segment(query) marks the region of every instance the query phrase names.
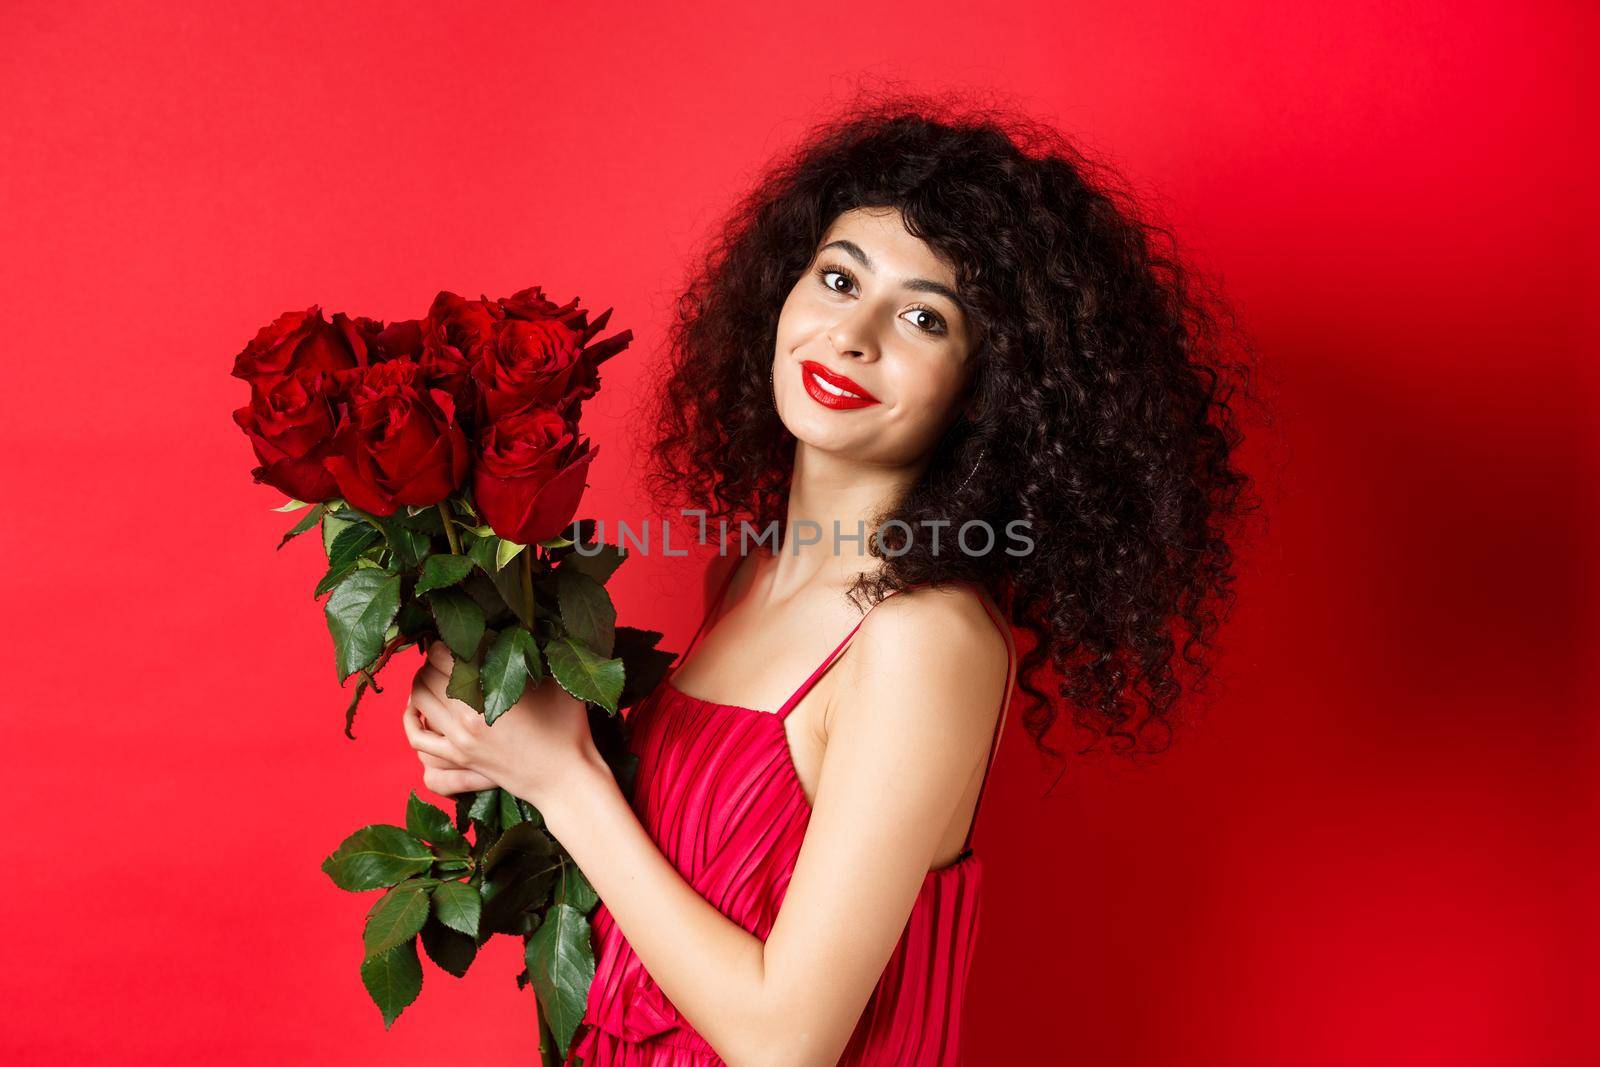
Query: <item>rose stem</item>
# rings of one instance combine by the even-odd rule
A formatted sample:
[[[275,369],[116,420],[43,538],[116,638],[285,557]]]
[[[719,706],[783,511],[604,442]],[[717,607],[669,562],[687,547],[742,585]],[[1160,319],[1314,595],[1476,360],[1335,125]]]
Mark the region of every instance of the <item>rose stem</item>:
[[[437,505],[444,522],[445,532],[451,548],[452,554],[457,555],[461,554],[460,544],[456,533],[453,528],[452,515],[447,501],[441,500]]]
[[[531,630],[535,612],[535,607],[532,584],[532,561],[531,557],[535,549],[532,545],[525,547],[521,555],[521,579],[522,589],[526,605],[528,624]]]

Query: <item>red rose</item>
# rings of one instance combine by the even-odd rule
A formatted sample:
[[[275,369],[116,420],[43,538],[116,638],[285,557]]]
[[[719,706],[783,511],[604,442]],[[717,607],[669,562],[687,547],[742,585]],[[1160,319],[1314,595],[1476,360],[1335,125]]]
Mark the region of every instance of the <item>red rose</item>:
[[[328,393],[338,387],[333,376],[322,372],[313,375],[283,377],[268,385],[250,404],[233,412],[233,418],[247,436],[261,465],[251,472],[255,482],[268,484],[297,500],[322,503],[339,495],[337,483],[322,463],[332,444],[335,420]]]
[[[507,317],[531,321],[564,318],[573,312],[578,302],[576,297],[565,306],[557,305],[544,296],[540,286],[534,286],[494,302],[496,309]]]
[[[455,400],[458,412],[464,420],[471,420],[476,413],[477,405],[470,370],[472,354],[493,335],[493,327],[497,319],[485,302],[466,300],[449,291],[440,291],[436,297],[427,316],[420,325],[421,347],[416,357],[428,386],[446,389]]]
[[[380,338],[385,328],[383,322],[364,316],[351,317],[343,313],[335,313],[332,319],[332,326],[344,340],[355,358],[356,365],[365,367],[368,363],[381,361],[384,357],[381,348]]]
[[[467,419],[475,414],[476,405],[474,388],[467,359],[459,350],[443,341],[436,335],[424,336],[416,361],[422,374],[422,380],[428,388],[439,388],[451,394],[460,417]]]
[[[494,324],[501,318],[486,300],[468,300],[448,291],[440,291],[435,298],[423,325],[425,334],[436,336],[442,344],[450,346],[464,354],[473,351],[492,336]]]
[[[581,353],[567,380],[562,399],[549,401],[573,421],[580,420],[583,403],[597,394],[600,386],[599,365],[626,348],[631,341],[631,331],[625,331],[603,341],[591,343],[610,318],[611,310],[606,310],[591,322],[576,297],[561,306],[544,297],[541,287],[535,286],[496,301],[494,306],[509,318],[533,321],[548,320],[558,321],[577,336],[577,346]]]
[[[587,376],[582,373],[584,360],[581,334],[556,319],[527,320],[507,319],[496,324],[492,341],[479,347],[471,372],[479,386],[485,422],[492,422],[529,407],[566,408],[571,384],[575,378],[587,382]]]
[[[513,414],[488,426],[482,437],[474,481],[474,500],[478,512],[500,537],[523,545],[556,538],[571,523],[583,494],[588,467],[598,453],[598,447],[578,438],[575,426],[556,411],[546,408],[531,408]]]
[[[392,359],[417,359],[421,354],[424,332],[424,321],[412,319],[399,321],[381,328],[373,337],[374,343],[373,362],[386,361]]]
[[[302,312],[287,312],[261,330],[236,357],[232,374],[251,383],[254,396],[258,395],[286,375],[303,375],[352,369],[365,363],[366,347],[356,324],[338,314],[333,325],[323,319],[320,307],[315,305]]]
[[[351,384],[332,450],[325,462],[345,499],[360,509],[382,516],[393,514],[401,505],[433,505],[449,496],[464,480],[469,462],[467,438],[456,420],[455,401],[445,389],[429,389],[419,380],[420,368],[409,360],[397,359],[367,367]]]
[[[598,364],[592,357],[592,349],[579,362],[567,384],[567,403],[566,410],[570,417],[576,420],[580,417],[582,404],[597,394],[600,387],[600,380]]]

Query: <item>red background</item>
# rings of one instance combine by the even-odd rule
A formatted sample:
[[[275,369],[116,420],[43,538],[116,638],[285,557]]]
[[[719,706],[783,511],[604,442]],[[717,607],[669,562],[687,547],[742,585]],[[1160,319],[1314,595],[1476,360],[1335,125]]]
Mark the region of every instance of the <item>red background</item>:
[[[420,773],[398,725],[402,670],[345,741],[329,642],[309,593],[322,568],[309,539],[275,554],[280,497],[248,480],[249,450],[228,416],[245,394],[230,358],[272,316],[313,303],[387,319],[420,315],[438,288],[495,296],[532,284],[605,308],[638,339],[609,369],[588,428],[603,444],[586,513],[639,519],[628,421],[690,254],[762,164],[860,75],[999,89],[1119,163],[1230,290],[1278,382],[1282,443],[1253,442],[1258,476],[1273,478],[1270,536],[1247,560],[1212,702],[1197,731],[1150,765],[1080,762],[1055,791],[1020,731],[1008,731],[978,835],[988,878],[968,1034],[970,1062],[1109,1065],[1536,1064],[1595,1062],[1596,744],[1596,374],[1579,341],[1595,327],[1592,172],[1578,152],[1580,5],[1557,3],[922,3],[831,6],[608,4],[6,4],[0,77],[0,290],[7,298],[3,403],[5,794],[9,819],[0,1059],[16,1062],[530,1062],[532,999],[514,988],[515,948],[504,942],[459,983],[429,967],[423,996],[387,1034],[358,982],[360,919],[370,899],[337,892],[316,866],[348,830],[397,818]],[[614,587],[624,616],[683,647],[699,604],[693,567],[657,556],[627,566]]]

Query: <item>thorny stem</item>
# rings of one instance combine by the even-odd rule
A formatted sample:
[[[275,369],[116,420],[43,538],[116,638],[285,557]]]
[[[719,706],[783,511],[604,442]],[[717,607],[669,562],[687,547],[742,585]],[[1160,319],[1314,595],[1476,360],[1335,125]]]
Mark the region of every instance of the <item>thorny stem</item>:
[[[458,536],[453,527],[453,518],[447,501],[441,500],[437,506],[443,520],[445,532],[451,548],[452,554],[457,555],[462,554]]]
[[[539,1034],[539,1050],[541,1067],[560,1067],[562,1061],[555,1037],[550,1026],[543,1006],[538,1004],[536,999],[536,1012]]]
[[[535,605],[532,584],[532,555],[534,551],[534,547],[530,545],[521,552],[521,582],[527,617],[531,628],[535,615]]]
[[[375,694],[384,692],[377,683],[376,676],[401,644],[406,640],[404,634],[398,634],[387,642],[371,667],[360,671],[355,690],[346,710],[345,725],[345,736],[354,741],[353,724],[358,704],[365,689],[370,688]]]

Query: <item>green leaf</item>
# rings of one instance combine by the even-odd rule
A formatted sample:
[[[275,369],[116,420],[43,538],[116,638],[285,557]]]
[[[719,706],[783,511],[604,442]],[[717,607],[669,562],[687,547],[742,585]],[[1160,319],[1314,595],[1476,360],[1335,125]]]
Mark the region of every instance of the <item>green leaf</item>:
[[[317,504],[290,529],[282,538],[276,548],[280,549],[292,539],[309,530],[319,522],[327,510],[325,505]]]
[[[545,825],[543,817],[539,810],[518,796],[515,799],[524,819],[532,822],[537,826],[543,827]]]
[[[397,614],[400,596],[400,578],[383,570],[357,570],[335,589],[325,605],[327,623],[335,644],[337,673],[341,684],[353,673],[373,663],[382,649],[385,633]]]
[[[579,549],[564,557],[561,563],[561,571],[572,569],[589,576],[603,585],[627,558],[625,550],[620,546],[604,544],[596,546],[584,546],[593,550],[591,554],[586,554],[584,549]]]
[[[550,539],[537,542],[539,546],[551,550],[564,548],[572,546],[574,543],[570,538],[560,536]]]
[[[415,837],[435,845],[452,846],[463,844],[464,839],[443,810],[421,799],[413,790],[408,797],[406,820],[408,832]]]
[[[500,632],[486,652],[482,674],[485,721],[492,724],[523,695],[528,679],[528,654],[531,650],[537,656],[537,646],[532,634],[517,625]]]
[[[474,959],[477,951],[476,939],[444,926],[435,916],[430,918],[421,931],[421,942],[429,958],[444,971],[456,977],[464,976]]]
[[[466,593],[456,589],[438,589],[427,595],[442,639],[458,658],[475,658],[483,638],[485,627],[485,617],[482,608]]]
[[[289,513],[310,506],[308,502],[291,499],[285,504],[270,510],[280,513]]]
[[[563,635],[549,642],[544,650],[551,672],[562,687],[575,698],[596,703],[613,713],[617,711],[624,680],[623,660],[603,658],[568,636]]]
[[[328,551],[329,569],[314,589],[313,598],[317,599],[338,585],[347,574],[354,569],[358,561],[371,545],[381,540],[379,533],[364,524],[352,524],[347,526],[337,535]]]
[[[555,901],[569,905],[585,915],[593,910],[599,900],[597,893],[581,870],[569,859],[563,866],[556,890]]]
[[[427,505],[414,510],[408,510],[404,513],[398,512],[391,516],[392,521],[405,528],[428,535],[437,535],[442,541],[444,537],[444,520],[437,505]]]
[[[612,655],[615,630],[616,611],[603,585],[588,575],[562,567],[557,574],[557,597],[562,621],[568,632],[603,658]]]
[[[425,844],[399,827],[380,824],[365,827],[352,834],[322,862],[321,868],[339,888],[355,893],[394,885],[411,876],[426,873],[434,858]]]
[[[341,532],[353,525],[359,525],[359,520],[355,519],[344,513],[335,512],[330,509],[323,519],[322,524],[322,537],[325,556],[331,554],[333,542]]]
[[[479,931],[480,939],[497,932],[514,933],[519,929],[521,915],[528,909],[542,904],[547,898],[559,866],[554,842],[543,830],[528,821],[506,829],[484,857],[485,876],[481,889],[483,905]]]
[[[401,521],[395,516],[371,518],[381,530],[401,569],[409,570],[418,566],[431,551],[431,541],[427,534]]]
[[[556,865],[549,863],[555,855],[554,842],[545,832],[529,823],[521,823],[504,832],[485,856],[485,869],[490,875],[502,873],[505,866],[523,863],[531,857],[539,861],[539,865],[549,864],[553,873]],[[505,790],[498,790],[496,794],[505,794]]]
[[[527,547],[512,541],[501,539],[497,545],[495,563],[496,570],[501,570],[513,559]]]
[[[612,653],[614,657],[623,659],[625,666],[625,682],[623,692],[619,700],[619,707],[629,707],[646,696],[655,689],[677,656],[655,648],[663,636],[660,632],[619,625],[616,629],[616,637]]]
[[[367,958],[380,955],[405,942],[412,940],[420,931],[428,915],[430,894],[426,886],[410,882],[403,882],[386,892],[369,911],[363,931],[364,948]]]
[[[407,635],[409,643],[420,644],[418,639],[424,632],[433,630],[433,620],[430,612],[418,601],[408,597],[404,601],[397,615],[396,624],[399,630]]]
[[[528,674],[528,684],[537,686],[545,677],[544,661],[536,642],[525,651],[525,661]]]
[[[526,944],[525,959],[535,994],[564,1056],[585,1010],[589,987],[595,975],[595,963],[590,936],[590,924],[584,914],[570,905],[558,903],[552,907]]]
[[[328,570],[320,580],[313,590],[313,599],[317,600],[340,584],[355,568],[353,564],[339,568]]]
[[[453,586],[462,581],[471,570],[474,562],[469,556],[442,553],[429,556],[423,563],[421,575],[415,590],[417,596],[430,591]]]
[[[357,558],[364,554],[367,548],[381,539],[381,535],[369,526],[362,524],[352,524],[341,531],[334,539],[328,554],[330,570],[345,566],[353,566]]]
[[[467,819],[482,822],[487,821],[491,811],[498,811],[498,797],[500,790],[495,788],[477,792],[472,796],[467,815]]]
[[[371,998],[381,1011],[386,1030],[419,995],[422,984],[422,971],[414,940],[409,940],[378,956],[366,959],[361,966],[361,979]]]
[[[500,824],[503,831],[527,820],[515,796],[503,788],[499,793]]]
[[[453,657],[453,665],[446,691],[448,696],[466,703],[481,714],[484,710],[484,699],[480,681],[480,672],[476,663],[470,659]]]
[[[527,614],[527,607],[520,582],[520,575],[517,569],[501,570],[496,565],[501,540],[490,533],[475,540],[466,548],[466,552],[492,582],[500,599],[525,626],[531,626],[533,621]]]
[[[489,528],[485,527],[475,532],[475,538],[470,544],[465,546],[465,552],[484,572],[492,574],[495,570],[494,563],[498,548],[498,539]]]
[[[443,925],[475,938],[478,932],[482,906],[482,900],[478,890],[465,882],[448,881],[435,888],[432,897],[433,913]]]

